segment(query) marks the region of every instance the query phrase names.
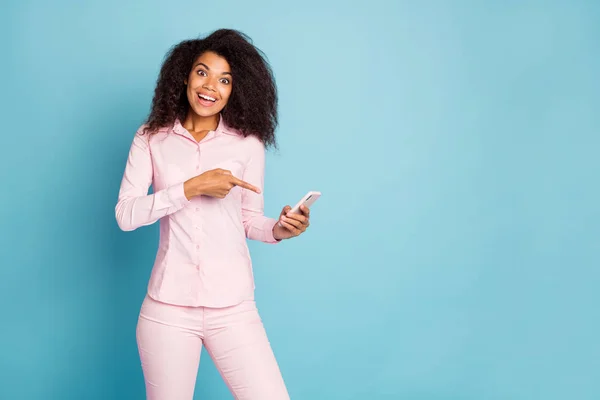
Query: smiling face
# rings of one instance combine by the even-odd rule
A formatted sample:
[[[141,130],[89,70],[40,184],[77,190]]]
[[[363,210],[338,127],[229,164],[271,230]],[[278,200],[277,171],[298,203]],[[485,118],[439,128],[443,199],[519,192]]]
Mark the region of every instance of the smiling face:
[[[201,117],[211,117],[221,112],[226,105],[232,92],[232,80],[231,69],[226,59],[213,52],[208,51],[200,55],[195,61],[186,82],[187,88],[187,96],[190,107],[190,111]]]

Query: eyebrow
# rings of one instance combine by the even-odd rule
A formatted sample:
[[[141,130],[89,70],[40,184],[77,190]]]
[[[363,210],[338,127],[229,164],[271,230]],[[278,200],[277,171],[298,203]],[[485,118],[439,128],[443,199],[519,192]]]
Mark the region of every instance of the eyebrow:
[[[206,69],[210,71],[210,68],[205,64],[201,62],[199,62],[193,67],[195,68],[199,66],[203,66]],[[233,75],[229,72],[223,72],[222,75]]]

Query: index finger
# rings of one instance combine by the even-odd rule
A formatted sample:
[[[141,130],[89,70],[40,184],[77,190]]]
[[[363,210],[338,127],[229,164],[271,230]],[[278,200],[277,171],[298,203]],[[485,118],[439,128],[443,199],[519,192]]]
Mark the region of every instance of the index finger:
[[[301,210],[307,218],[310,216],[310,208],[302,204],[300,208]]]
[[[253,191],[259,194],[261,193],[260,189],[246,182],[235,177],[232,177],[232,183],[243,188]]]

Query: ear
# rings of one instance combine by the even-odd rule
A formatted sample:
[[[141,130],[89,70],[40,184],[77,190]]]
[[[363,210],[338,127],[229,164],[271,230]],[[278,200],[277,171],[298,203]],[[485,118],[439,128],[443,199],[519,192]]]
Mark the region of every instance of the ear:
[[[184,83],[187,87],[188,82],[187,78],[185,80],[184,78]]]

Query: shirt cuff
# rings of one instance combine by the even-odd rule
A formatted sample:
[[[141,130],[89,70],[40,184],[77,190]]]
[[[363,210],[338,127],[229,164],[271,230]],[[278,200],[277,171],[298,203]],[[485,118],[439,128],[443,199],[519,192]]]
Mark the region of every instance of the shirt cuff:
[[[274,238],[273,231],[274,226],[278,223],[278,220],[272,218],[268,218],[265,222],[263,226],[263,230],[265,233],[265,243],[275,244],[281,242],[281,240],[278,240]]]
[[[169,199],[173,206],[179,209],[183,208],[186,204],[190,202],[185,195],[184,188],[184,184],[183,182],[172,186],[167,189],[167,195]]]

